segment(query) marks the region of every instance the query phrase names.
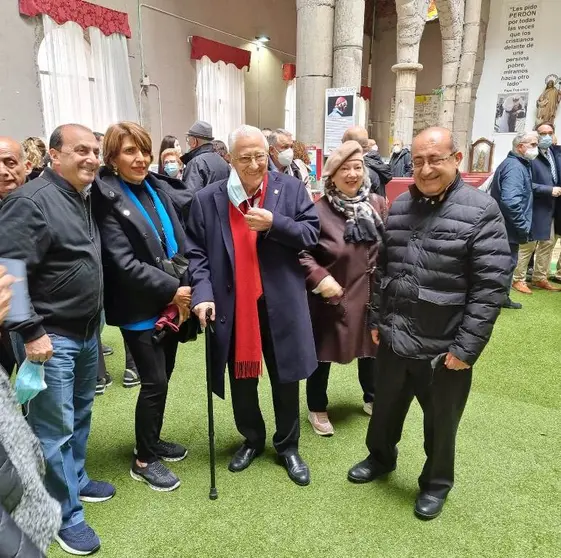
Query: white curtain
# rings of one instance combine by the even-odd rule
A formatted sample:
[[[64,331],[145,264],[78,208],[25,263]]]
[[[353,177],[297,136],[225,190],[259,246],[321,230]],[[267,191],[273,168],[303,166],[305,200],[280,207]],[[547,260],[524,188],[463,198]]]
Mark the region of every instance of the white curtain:
[[[196,62],[197,70],[197,83],[196,87],[198,118],[211,124],[213,128],[213,134],[215,138],[226,142],[229,134],[235,129],[245,123],[245,99],[244,70],[240,70],[232,64],[226,64],[221,61],[214,63],[206,56]]]
[[[103,133],[109,125],[121,120],[130,120],[134,121],[138,119],[131,79],[126,40],[123,35],[117,34],[106,36],[97,28],[90,27],[88,31],[90,43],[85,39],[83,28],[72,21],[60,26],[47,15],[43,15],[44,37],[39,49],[38,62],[43,103],[45,131],[47,138],[58,125],[66,123],[77,123]]]
[[[286,92],[285,107],[285,123],[284,128],[290,132],[295,136],[296,134],[296,80],[294,79],[290,81],[289,80]]]

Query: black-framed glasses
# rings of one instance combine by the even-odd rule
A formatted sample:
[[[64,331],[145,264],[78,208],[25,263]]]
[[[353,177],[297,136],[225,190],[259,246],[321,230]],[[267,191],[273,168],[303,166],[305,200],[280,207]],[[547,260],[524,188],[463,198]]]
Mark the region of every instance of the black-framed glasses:
[[[418,158],[413,159],[413,167],[419,169],[423,167],[427,164],[431,167],[437,167],[441,165],[448,160],[453,156],[456,155],[457,151],[454,151],[447,156],[439,157],[432,157],[428,159],[424,159]]]

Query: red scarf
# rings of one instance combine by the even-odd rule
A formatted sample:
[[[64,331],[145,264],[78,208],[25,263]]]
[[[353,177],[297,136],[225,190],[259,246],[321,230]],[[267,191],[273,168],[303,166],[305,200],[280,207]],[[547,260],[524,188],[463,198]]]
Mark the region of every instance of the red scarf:
[[[235,342],[234,363],[234,374],[236,379],[258,378],[262,373],[262,349],[257,301],[263,294],[257,250],[257,232],[250,230],[244,218],[248,205],[245,201],[238,210],[230,201],[229,206],[229,220],[233,239],[234,251],[235,285],[235,313],[234,336]],[[262,186],[259,207],[262,207],[265,199],[268,177],[266,173]],[[249,207],[253,206],[250,200]]]

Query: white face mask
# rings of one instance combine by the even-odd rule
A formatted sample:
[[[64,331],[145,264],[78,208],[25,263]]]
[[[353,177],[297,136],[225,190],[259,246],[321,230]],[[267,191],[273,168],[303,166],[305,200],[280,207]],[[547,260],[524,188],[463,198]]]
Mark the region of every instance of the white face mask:
[[[164,166],[164,170],[167,175],[174,178],[178,176],[179,170],[179,164],[176,162],[166,162]]]
[[[227,185],[227,191],[230,202],[237,208],[245,201],[247,200],[247,195],[241,183],[241,181],[235,169],[232,168],[229,177]]]
[[[371,147],[370,151],[374,152],[378,152],[378,147],[379,146],[375,145]]]
[[[402,147],[398,145],[394,145],[392,150],[394,154],[398,154],[402,151]]]
[[[538,155],[538,147],[534,147],[536,148],[531,148],[527,149],[527,150],[523,156],[526,159],[530,161],[534,160]]]
[[[280,164],[284,167],[290,166],[292,164],[294,157],[294,153],[292,148],[288,148],[288,149],[282,151],[278,153],[278,160]]]

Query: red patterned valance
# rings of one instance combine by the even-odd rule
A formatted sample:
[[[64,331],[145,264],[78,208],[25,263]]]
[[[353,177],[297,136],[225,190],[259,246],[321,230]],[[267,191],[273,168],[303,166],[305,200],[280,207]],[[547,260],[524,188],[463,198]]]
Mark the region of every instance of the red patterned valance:
[[[99,28],[106,36],[115,33],[119,33],[131,38],[131,32],[128,20],[128,14],[100,6],[81,0],[19,0],[19,6],[20,14],[32,17],[43,14],[47,15],[60,25],[70,21],[77,23],[83,28],[94,27]]]
[[[372,88],[367,86],[361,86],[360,91],[360,97],[367,101],[371,101]]]
[[[295,79],[296,75],[296,65],[293,63],[287,63],[283,64],[283,80],[288,81]]]
[[[222,61],[228,64],[233,64],[240,70],[247,66],[249,70],[251,58],[251,52],[246,50],[234,47],[198,36],[193,36],[191,39],[191,59],[200,60],[203,56],[207,56],[212,62],[216,63]]]

